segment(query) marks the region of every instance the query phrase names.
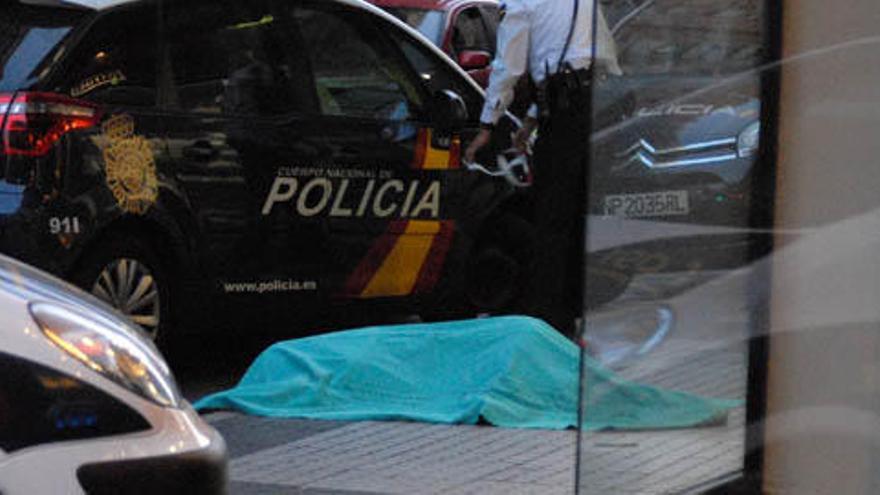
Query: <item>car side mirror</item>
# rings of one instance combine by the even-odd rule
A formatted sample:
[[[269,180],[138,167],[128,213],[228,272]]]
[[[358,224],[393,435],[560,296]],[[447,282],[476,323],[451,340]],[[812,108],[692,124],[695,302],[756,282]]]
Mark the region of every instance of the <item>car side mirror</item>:
[[[490,65],[492,58],[491,54],[488,52],[480,50],[462,50],[458,56],[458,63],[464,70],[476,70],[485,68]]]
[[[436,131],[441,134],[447,135],[455,133],[461,130],[465,125],[468,116],[467,108],[461,96],[450,90],[439,90],[433,94],[432,109],[432,119]]]

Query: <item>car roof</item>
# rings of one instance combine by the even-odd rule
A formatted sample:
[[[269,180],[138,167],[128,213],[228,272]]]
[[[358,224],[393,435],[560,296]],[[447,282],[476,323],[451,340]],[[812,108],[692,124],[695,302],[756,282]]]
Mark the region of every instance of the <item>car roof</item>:
[[[425,48],[432,51],[441,58],[445,60],[450,69],[458,73],[467,81],[482,95],[484,91],[458,65],[422,34],[401,20],[369,2],[364,0],[330,0],[333,2],[364,10],[382,18],[410,34],[410,36],[420,41]],[[138,2],[144,0],[19,0],[21,3],[35,5],[69,6],[101,10],[125,4]],[[459,5],[471,3],[498,3],[493,0],[379,0],[383,2],[400,1],[402,6],[405,2],[422,3],[441,6],[446,9],[454,8]]]
[[[370,0],[372,3],[381,7],[396,7],[420,9],[446,11],[454,10],[463,5],[480,3],[491,4],[497,4],[498,2],[494,0]]]
[[[19,0],[20,3],[28,5],[43,6],[68,7],[78,7],[96,10],[101,10],[136,1],[138,0]]]
[[[444,11],[453,10],[458,7],[467,4],[482,3],[497,4],[497,0],[370,0],[373,4],[385,7],[404,7],[433,10],[440,10]],[[97,10],[101,10],[111,8],[119,5],[135,2],[139,0],[19,0],[22,4],[34,5],[79,7]],[[358,2],[347,2],[343,1],[343,3],[360,3]]]

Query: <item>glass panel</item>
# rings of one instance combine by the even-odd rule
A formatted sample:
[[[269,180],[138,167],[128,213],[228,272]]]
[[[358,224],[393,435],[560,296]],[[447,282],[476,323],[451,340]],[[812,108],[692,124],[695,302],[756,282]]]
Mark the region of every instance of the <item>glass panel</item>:
[[[369,19],[351,14],[339,9],[320,9],[302,8],[297,15],[304,43],[308,50],[322,114],[374,119],[405,120],[412,118],[422,102],[417,85],[399,54]]]
[[[307,112],[314,111],[316,97],[308,78],[308,67],[292,48],[297,46],[291,27],[275,17],[265,2],[250,2],[246,5],[236,2],[215,2],[195,6],[169,6],[166,17],[169,22],[167,50],[176,91],[171,105],[196,113],[244,115],[282,115],[294,111]],[[200,30],[192,30],[194,19],[200,19]]]
[[[766,314],[767,300],[754,295],[765,292],[767,280],[760,271],[743,277],[741,270],[767,250],[769,223],[754,213],[769,208],[772,190],[757,172],[761,113],[761,78],[757,69],[764,53],[764,9],[761,1],[602,0],[606,32],[599,21],[598,57],[594,83],[586,278],[587,307],[583,345],[578,480],[579,493],[672,493],[708,487],[744,469],[750,344],[761,314]],[[638,421],[642,427],[635,432],[626,421]],[[620,74],[611,61],[616,57]]]
[[[8,91],[17,89],[42,74],[42,68],[54,63],[52,54],[59,49],[61,42],[84,17],[59,8],[28,6],[15,4],[4,6],[4,15],[0,17],[0,91]]]
[[[483,103],[483,96],[466,80],[452,70],[450,66],[444,63],[424,46],[413,41],[410,37],[395,31],[391,34],[395,42],[400,48],[407,60],[416,71],[432,93],[441,90],[451,90],[463,98],[468,112],[468,120],[476,125]]]

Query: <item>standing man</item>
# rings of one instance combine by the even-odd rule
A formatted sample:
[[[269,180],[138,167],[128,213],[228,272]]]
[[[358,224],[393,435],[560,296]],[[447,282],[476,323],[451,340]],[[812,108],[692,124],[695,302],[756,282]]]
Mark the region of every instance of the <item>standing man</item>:
[[[591,116],[590,81],[602,71],[619,74],[612,40],[605,21],[593,0],[504,0],[498,33],[496,56],[481,117],[481,130],[466,150],[464,160],[473,161],[476,153],[490,142],[493,129],[513,98],[514,87],[521,76],[528,72],[537,89],[537,101],[532,104],[522,127],[515,136],[515,143],[521,150],[536,127],[539,132],[535,148],[534,180],[536,239],[529,274],[526,301],[531,314],[543,319],[564,333],[574,337],[576,319],[580,317],[583,305],[584,251],[584,219],[582,215],[586,208],[587,173]],[[598,33],[598,42],[594,42],[593,31]]]

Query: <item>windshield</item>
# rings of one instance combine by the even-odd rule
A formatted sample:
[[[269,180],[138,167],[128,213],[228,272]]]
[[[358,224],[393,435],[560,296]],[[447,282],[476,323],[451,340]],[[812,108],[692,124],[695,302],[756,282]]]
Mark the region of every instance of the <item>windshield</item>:
[[[18,89],[26,85],[32,80],[41,76],[47,65],[59,59],[57,48],[83,15],[84,13],[67,9],[23,6],[19,5],[0,15],[0,91],[8,91]]]
[[[417,30],[437,46],[440,46],[443,40],[445,15],[444,11],[413,8],[390,7],[385,9],[390,13]]]

